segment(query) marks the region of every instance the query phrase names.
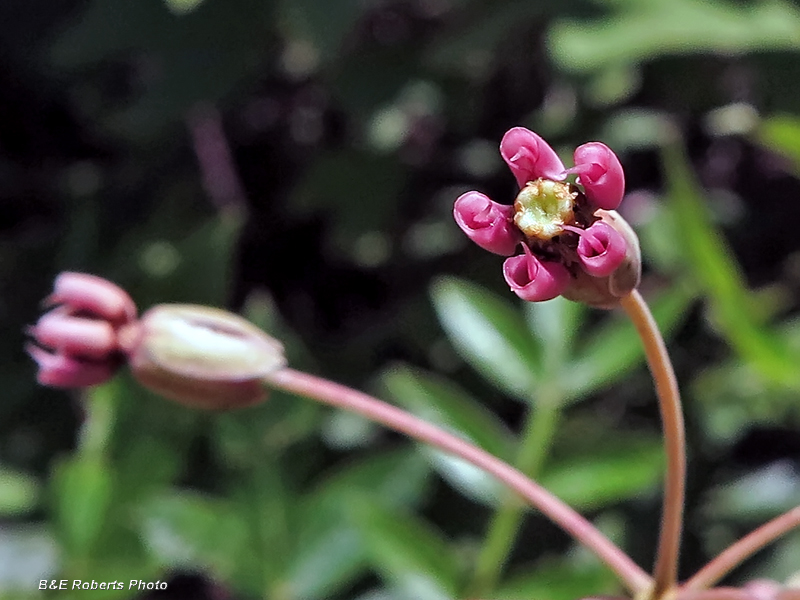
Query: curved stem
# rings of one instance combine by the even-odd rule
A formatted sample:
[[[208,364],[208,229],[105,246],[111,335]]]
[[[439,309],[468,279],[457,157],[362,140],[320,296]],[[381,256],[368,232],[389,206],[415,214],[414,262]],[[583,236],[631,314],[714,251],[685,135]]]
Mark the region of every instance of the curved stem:
[[[677,585],[677,570],[682,530],[686,471],[685,429],[680,397],[675,374],[662,337],[655,321],[639,292],[635,290],[621,299],[621,303],[637,330],[642,340],[649,367],[654,380],[663,424],[665,447],[667,461],[661,527],[654,571],[654,585],[651,597],[657,599]]]
[[[725,587],[706,590],[693,590],[684,592],[680,590],[673,600],[751,600],[752,597],[746,590],[737,588],[729,588]]]
[[[701,590],[711,587],[748,558],[794,528],[800,527],[800,505],[763,525],[730,546],[699,571],[682,586],[681,590]]]
[[[469,589],[469,596],[481,596],[493,591],[512,548],[526,507],[515,497],[505,497],[494,514],[490,523],[483,546],[477,560],[474,574]],[[560,412],[560,408],[556,398],[550,397],[543,393],[541,402],[530,409],[523,433],[522,441],[514,466],[528,477],[535,478],[541,469],[553,438]]]
[[[264,383],[272,387],[310,398],[328,405],[354,412],[383,425],[463,459],[486,471],[510,488],[597,555],[619,578],[624,585],[634,594],[640,593],[651,584],[650,577],[623,552],[594,527],[590,522],[546,490],[506,463],[470,443],[400,409],[366,394],[327,380],[287,368],[272,373],[264,378]]]

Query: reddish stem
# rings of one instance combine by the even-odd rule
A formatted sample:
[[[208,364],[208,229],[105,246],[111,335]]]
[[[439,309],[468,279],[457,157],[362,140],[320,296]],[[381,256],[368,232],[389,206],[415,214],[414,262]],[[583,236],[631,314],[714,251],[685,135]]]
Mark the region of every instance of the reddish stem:
[[[291,369],[281,369],[267,376],[264,380],[265,384],[339,408],[354,412],[383,425],[463,459],[484,470],[506,485],[581,543],[591,550],[612,570],[633,595],[643,593],[651,584],[651,578],[624,553],[582,516],[515,468],[470,443],[394,406],[368,395],[339,384]]]
[[[768,522],[750,533],[726,549],[699,571],[682,586],[681,590],[701,590],[711,587],[748,558],[794,528],[800,527],[800,505]]]

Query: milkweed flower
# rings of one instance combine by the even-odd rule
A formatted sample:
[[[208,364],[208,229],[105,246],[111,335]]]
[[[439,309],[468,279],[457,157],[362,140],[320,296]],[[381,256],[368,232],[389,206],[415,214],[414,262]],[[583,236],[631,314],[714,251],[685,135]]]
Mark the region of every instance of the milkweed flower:
[[[248,406],[266,399],[266,393],[261,381],[264,376],[286,365],[281,343],[240,317],[222,310],[202,306],[169,304],[155,306],[138,318],[135,303],[123,289],[102,278],[82,273],[62,273],[56,279],[53,292],[45,301],[46,306],[55,306],[26,331],[34,341],[25,347],[38,366],[37,380],[43,385],[67,388],[89,387],[109,380],[122,365],[127,364],[134,378],[146,387],[168,398],[195,408],[222,409]]]
[[[630,227],[615,210],[622,200],[624,193],[624,172],[616,155],[601,142],[589,142],[578,147],[573,154],[575,166],[566,169],[557,154],[540,136],[522,127],[514,127],[506,133],[500,145],[501,155],[517,180],[520,190],[512,205],[497,203],[478,191],[469,191],[456,199],[453,218],[471,240],[488,251],[508,257],[503,266],[503,275],[511,290],[526,301],[545,301],[560,295],[598,307],[610,308],[639,284],[641,261],[638,239]],[[566,181],[571,174],[577,176],[574,184]]]

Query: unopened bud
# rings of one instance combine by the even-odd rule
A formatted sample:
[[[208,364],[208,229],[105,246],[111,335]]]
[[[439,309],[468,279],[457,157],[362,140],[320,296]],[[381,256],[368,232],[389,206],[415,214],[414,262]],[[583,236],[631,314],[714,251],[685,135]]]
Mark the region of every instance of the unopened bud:
[[[159,305],[147,311],[138,322],[128,327],[121,336],[123,348],[128,355],[131,371],[135,378],[146,387],[164,396],[193,407],[213,409],[235,408],[255,404],[265,399],[266,393],[260,381],[264,376],[286,365],[282,344],[239,316],[217,309],[201,306],[177,305]]]
[[[628,223],[615,211],[597,210],[594,214],[620,234],[625,241],[625,256],[617,268],[610,275],[603,277],[595,277],[581,270],[577,271],[575,277],[571,279],[570,284],[562,294],[567,299],[584,303],[593,307],[609,309],[617,306],[620,299],[635,289],[639,284],[641,276],[641,253],[638,238]]]

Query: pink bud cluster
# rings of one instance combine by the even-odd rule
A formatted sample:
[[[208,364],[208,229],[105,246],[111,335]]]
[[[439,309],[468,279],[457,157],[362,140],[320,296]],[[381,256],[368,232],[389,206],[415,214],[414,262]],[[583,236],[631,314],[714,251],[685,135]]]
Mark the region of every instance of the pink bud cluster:
[[[56,306],[40,318],[36,325],[28,329],[28,334],[37,342],[28,344],[26,349],[39,366],[37,378],[40,384],[66,388],[90,386],[101,383],[111,378],[123,361],[119,337],[121,331],[136,320],[136,306],[128,294],[113,283],[95,276],[81,273],[63,272],[56,278],[53,292],[45,301],[45,306]]]
[[[573,299],[593,298],[588,302],[602,307],[611,303],[593,291],[588,295],[583,292],[588,278],[610,279],[621,268],[626,272],[624,289],[638,284],[638,245],[628,228],[620,232],[620,217],[613,212],[621,202],[624,192],[624,173],[619,160],[609,148],[600,142],[589,142],[578,147],[573,154],[575,166],[567,170],[556,153],[539,135],[518,126],[506,132],[500,145],[500,153],[517,180],[520,192],[513,206],[497,203],[478,191],[466,192],[455,201],[454,219],[471,240],[488,251],[508,257],[503,266],[504,278],[513,292],[526,301],[545,301],[562,294]],[[612,298],[620,292],[614,281],[605,281],[606,287],[613,288]],[[571,175],[577,175],[576,185],[564,182]],[[522,253],[516,254],[521,245]]]

